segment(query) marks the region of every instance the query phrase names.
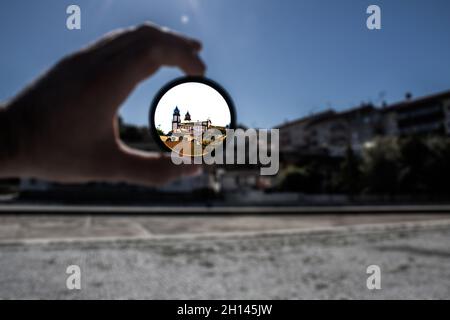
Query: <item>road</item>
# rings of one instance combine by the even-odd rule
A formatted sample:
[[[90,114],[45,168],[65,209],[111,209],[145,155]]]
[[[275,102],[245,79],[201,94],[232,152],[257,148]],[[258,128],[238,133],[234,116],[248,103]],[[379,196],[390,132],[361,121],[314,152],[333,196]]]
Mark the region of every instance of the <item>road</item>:
[[[342,299],[366,298],[371,299],[414,299],[423,298],[450,299],[450,215],[442,213],[424,214],[334,214],[274,215],[193,216],[97,215],[68,216],[57,214],[4,214],[0,218],[0,298],[41,299],[129,299]],[[82,273],[82,289],[73,291],[66,289],[66,267],[73,264],[80,265]],[[366,267],[373,264],[380,265],[382,290],[368,290],[366,286]]]

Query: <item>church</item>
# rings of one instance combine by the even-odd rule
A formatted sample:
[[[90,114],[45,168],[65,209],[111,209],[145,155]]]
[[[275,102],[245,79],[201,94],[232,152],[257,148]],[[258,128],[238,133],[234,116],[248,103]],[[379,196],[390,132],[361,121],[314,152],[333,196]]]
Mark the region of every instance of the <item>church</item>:
[[[192,139],[197,136],[201,135],[206,131],[211,128],[211,120],[209,119],[202,121],[192,121],[188,110],[186,113],[182,122],[181,120],[180,111],[176,105],[173,113],[171,137],[169,138],[173,141],[176,141],[183,137],[186,137]]]

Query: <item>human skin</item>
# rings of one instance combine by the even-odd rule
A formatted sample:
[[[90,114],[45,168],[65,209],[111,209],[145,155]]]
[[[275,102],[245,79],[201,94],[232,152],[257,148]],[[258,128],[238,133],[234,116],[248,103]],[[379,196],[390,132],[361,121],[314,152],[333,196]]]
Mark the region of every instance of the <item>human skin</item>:
[[[26,89],[0,109],[0,178],[22,178],[29,177],[64,183],[81,183],[94,181],[115,182],[125,182],[150,186],[162,185],[180,177],[198,174],[200,169],[193,165],[174,165],[168,156],[143,152],[128,148],[119,138],[117,111],[121,105],[138,84],[152,75],[162,66],[178,66],[185,74],[199,76],[205,73],[205,66],[199,56],[200,42],[148,23],[140,26],[112,32],[93,44],[64,58]]]

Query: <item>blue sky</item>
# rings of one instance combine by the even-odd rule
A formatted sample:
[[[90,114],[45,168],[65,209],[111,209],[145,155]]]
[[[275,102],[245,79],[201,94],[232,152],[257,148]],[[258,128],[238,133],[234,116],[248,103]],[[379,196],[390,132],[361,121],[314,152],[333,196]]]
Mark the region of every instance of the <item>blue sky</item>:
[[[113,29],[133,25],[149,20],[201,39],[204,44],[203,57],[208,66],[207,76],[222,84],[230,93],[236,105],[238,121],[254,127],[270,127],[289,119],[293,119],[332,107],[338,110],[358,105],[363,101],[381,102],[381,93],[388,102],[401,100],[407,90],[418,96],[450,89],[450,0],[282,0],[43,0],[39,1],[13,0],[0,3],[0,100],[6,100],[64,55],[81,47]],[[159,71],[157,75],[143,83],[129,98],[120,111],[126,122],[147,124],[148,109],[154,95],[165,83],[182,74],[178,70],[166,68]],[[65,9],[69,4],[78,4],[82,11],[82,31],[68,31],[65,26],[66,16]],[[366,7],[371,4],[378,4],[382,10],[382,31],[369,31],[366,27]],[[182,16],[188,17],[189,22],[183,21]]]

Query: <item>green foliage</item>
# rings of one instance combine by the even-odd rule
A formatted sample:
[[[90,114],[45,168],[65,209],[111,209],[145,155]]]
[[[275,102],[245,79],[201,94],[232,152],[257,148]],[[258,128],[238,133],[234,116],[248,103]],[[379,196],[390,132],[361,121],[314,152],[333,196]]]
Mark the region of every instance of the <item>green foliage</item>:
[[[347,194],[351,197],[361,193],[393,196],[398,195],[409,195],[450,196],[450,137],[432,137],[380,138],[375,141],[372,147],[365,149],[361,155],[358,155],[349,147],[340,163],[330,165],[325,164],[323,160],[314,160],[298,166],[290,166],[280,172],[278,189],[286,191],[293,191],[309,193],[326,193],[331,192]]]
[[[131,124],[127,124],[123,122],[123,121],[119,116],[119,131],[120,137],[124,142],[129,143],[133,143],[145,141],[145,140],[149,135],[148,129],[144,127],[139,127]]]
[[[302,167],[290,166],[283,170],[280,176],[279,188],[283,191],[289,191],[309,193],[320,193],[321,189],[321,185],[324,180],[322,173],[317,166],[311,164]]]
[[[379,194],[388,194],[392,195],[396,193],[398,189],[398,174],[401,168],[399,160],[400,156],[397,142],[395,139],[385,138],[381,138],[376,141],[374,146],[364,151],[361,168],[363,179],[363,190],[368,193]]]
[[[158,127],[157,129],[156,127],[156,131],[159,136],[165,136],[166,135],[163,130]]]
[[[352,196],[356,194],[360,191],[361,187],[361,170],[360,168],[361,164],[361,160],[356,156],[354,152],[350,146],[348,146],[346,152],[345,157],[341,164],[340,169],[337,175],[336,180],[337,180],[336,187],[339,190],[348,194]]]
[[[450,194],[450,189],[448,185],[450,177],[450,139],[447,137],[412,137],[400,139],[381,139],[376,142],[375,147],[366,151],[364,155],[363,168],[364,183],[366,187],[366,191],[370,193],[395,195],[393,194]]]
[[[128,142],[139,142],[143,140],[143,136],[141,131],[136,127],[132,126],[128,126],[123,128],[120,133],[121,139]]]

